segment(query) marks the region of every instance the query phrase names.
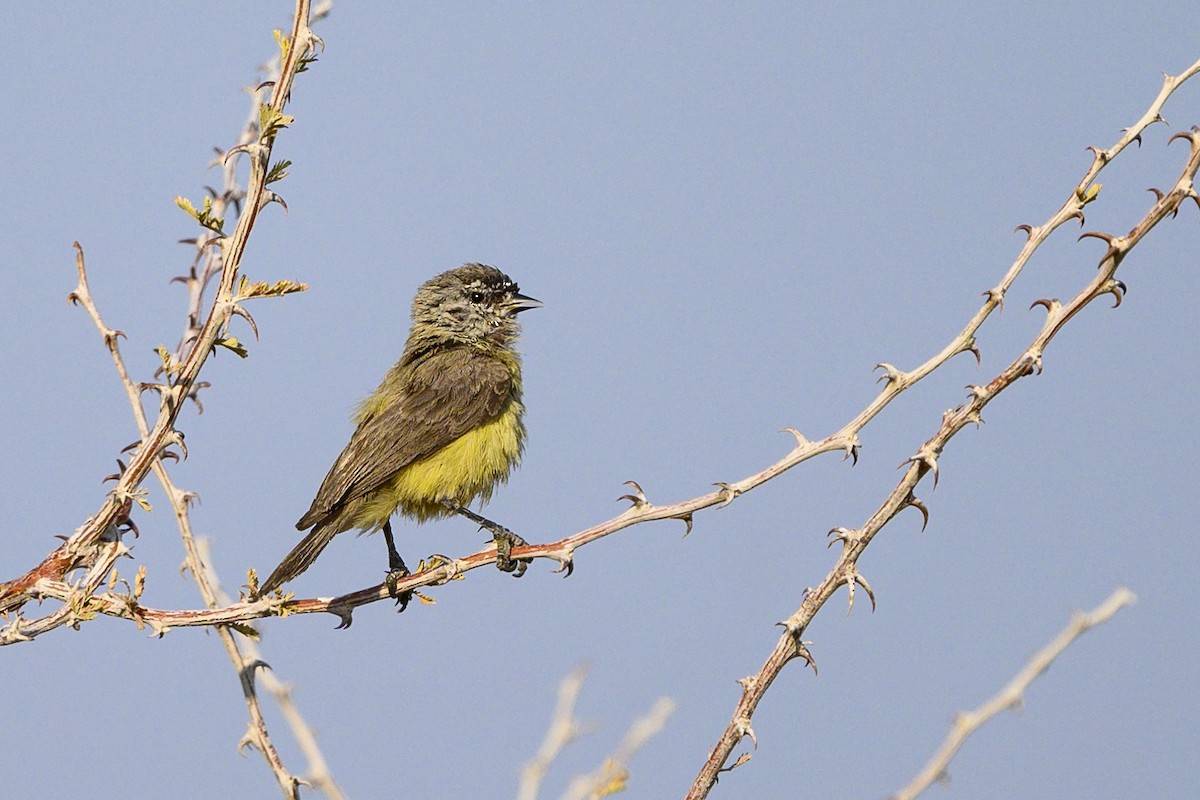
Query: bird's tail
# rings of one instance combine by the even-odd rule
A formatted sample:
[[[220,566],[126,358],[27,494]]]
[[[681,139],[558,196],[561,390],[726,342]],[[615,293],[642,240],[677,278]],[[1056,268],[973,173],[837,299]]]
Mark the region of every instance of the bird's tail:
[[[330,542],[337,532],[335,527],[318,525],[309,532],[260,585],[258,595],[262,597],[306,571]]]

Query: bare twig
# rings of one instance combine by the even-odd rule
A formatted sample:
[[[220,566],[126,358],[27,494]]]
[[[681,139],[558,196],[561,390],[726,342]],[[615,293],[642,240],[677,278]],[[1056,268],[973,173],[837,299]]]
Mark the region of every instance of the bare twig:
[[[674,708],[674,702],[668,698],[659,698],[646,715],[634,721],[617,748],[596,771],[575,778],[562,798],[566,800],[594,800],[624,790],[629,777],[627,765],[647,741],[662,730]],[[517,800],[536,800],[547,772],[562,750],[581,735],[583,726],[575,717],[574,709],[587,674],[587,667],[579,666],[560,683],[555,711],[546,735],[537,753],[524,767]]]
[[[255,640],[250,637],[240,640],[240,648],[245,651],[235,661],[236,666],[240,661],[243,670],[250,669],[250,677],[248,704],[253,700],[254,706],[250,714],[255,745],[259,736],[270,742],[264,723],[257,732],[261,718],[254,686],[255,677],[274,698],[308,763],[304,781],[332,800],[345,800],[345,796],[335,780],[312,731],[291,698],[291,689],[276,678],[274,671],[265,663]],[[223,605],[229,603],[229,598],[222,589],[216,572],[212,567],[207,539],[195,539],[196,552],[204,571],[205,586],[216,595],[216,602]],[[258,667],[265,667],[256,676],[253,671]],[[227,631],[222,625],[218,630]],[[244,736],[243,742],[251,741]]]
[[[561,800],[596,800],[625,790],[629,777],[628,765],[636,753],[654,736],[664,728],[667,720],[674,711],[675,705],[671,699],[663,697],[658,699],[647,713],[634,722],[613,754],[594,772],[574,779]]]
[[[905,787],[893,796],[892,800],[913,800],[935,782],[945,779],[947,767],[969,736],[991,719],[1004,711],[1022,707],[1024,693],[1034,680],[1046,671],[1055,659],[1083,633],[1113,617],[1119,610],[1135,602],[1136,596],[1124,587],[1116,589],[1097,609],[1085,614],[1076,614],[1067,627],[1044,648],[1034,656],[998,694],[974,710],[957,714],[952,729],[943,744],[919,774]]]
[[[562,680],[559,686],[555,711],[545,737],[537,753],[523,768],[517,796],[518,800],[536,800],[546,773],[563,748],[580,737],[582,725],[575,717],[574,712],[577,700],[587,676],[587,667],[580,665]]]

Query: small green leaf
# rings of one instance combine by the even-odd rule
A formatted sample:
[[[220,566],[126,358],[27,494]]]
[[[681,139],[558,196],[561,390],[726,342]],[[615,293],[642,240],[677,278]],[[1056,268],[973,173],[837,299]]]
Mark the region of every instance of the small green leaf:
[[[230,622],[228,627],[255,642],[260,641],[260,636],[257,630],[252,626],[248,624],[239,622]]]
[[[218,234],[223,235],[224,218],[216,217],[213,213],[212,197],[205,197],[203,208],[198,211],[188,198],[177,196],[175,200],[176,205],[195,220],[202,226]]]
[[[293,293],[305,291],[309,288],[308,284],[296,282],[284,279],[271,284],[264,281],[251,283],[243,276],[238,292],[239,299],[247,299],[255,297],[277,297]]]
[[[172,375],[178,372],[181,368],[180,362],[176,361],[168,350],[163,345],[159,345],[154,349],[160,358],[164,374],[168,375]]]
[[[175,199],[175,204],[186,213],[194,219],[199,219],[199,213],[195,208],[191,201],[182,196],[177,196]]]
[[[290,48],[290,39],[283,33],[281,29],[274,29],[273,34],[274,38],[280,50],[281,63],[286,62]]]
[[[266,184],[274,183],[287,177],[289,169],[293,162],[285,159],[275,163],[270,169],[265,180]]]
[[[283,114],[268,104],[264,103],[259,105],[259,116],[260,142],[264,142],[273,138],[281,130],[294,122],[294,118]]]
[[[1076,196],[1082,205],[1086,205],[1095,200],[1100,192],[1102,185],[1098,183],[1090,186],[1085,190],[1076,189]]]
[[[243,359],[248,357],[248,350],[240,343],[236,337],[227,337],[229,338],[218,339],[215,344],[222,346],[230,350]]]

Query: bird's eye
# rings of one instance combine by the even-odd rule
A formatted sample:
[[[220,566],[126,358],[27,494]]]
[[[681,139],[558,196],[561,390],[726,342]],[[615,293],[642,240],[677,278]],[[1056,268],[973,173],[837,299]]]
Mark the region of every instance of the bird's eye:
[[[484,293],[480,291],[473,291],[468,294],[469,300],[473,303],[479,303],[483,302],[484,298]]]

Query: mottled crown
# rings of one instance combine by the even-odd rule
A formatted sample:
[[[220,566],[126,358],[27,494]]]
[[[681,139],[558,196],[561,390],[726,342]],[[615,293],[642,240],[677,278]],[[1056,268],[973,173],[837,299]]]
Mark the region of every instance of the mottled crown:
[[[485,340],[503,344],[515,337],[518,332],[516,313],[542,305],[537,301],[520,294],[519,286],[505,274],[493,266],[477,263],[469,263],[439,274],[422,285],[414,298],[412,307],[413,329],[409,339],[428,340],[432,338],[470,343]]]

